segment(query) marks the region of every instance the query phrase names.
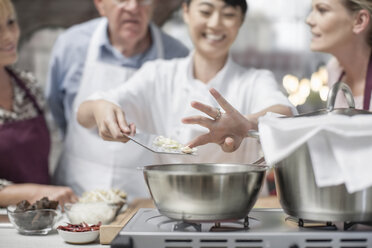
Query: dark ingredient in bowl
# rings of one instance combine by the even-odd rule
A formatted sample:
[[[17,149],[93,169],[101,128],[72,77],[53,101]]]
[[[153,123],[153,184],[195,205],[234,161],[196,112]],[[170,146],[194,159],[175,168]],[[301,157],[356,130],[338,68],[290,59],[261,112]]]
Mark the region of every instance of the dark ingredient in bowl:
[[[48,209],[55,210],[58,205],[58,201],[51,201],[46,197],[45,197],[31,205],[28,201],[24,200],[18,203],[16,208],[14,212],[17,215],[14,219],[17,225],[27,230],[38,230],[43,229],[53,224],[56,213],[53,211],[36,211],[39,210],[43,210]]]
[[[47,198],[49,197],[43,197],[41,200],[37,201],[33,204],[32,205],[26,200],[24,200],[18,203],[14,212],[18,213],[20,212],[24,212],[30,210],[49,209],[56,209],[58,205],[58,201],[51,201]]]

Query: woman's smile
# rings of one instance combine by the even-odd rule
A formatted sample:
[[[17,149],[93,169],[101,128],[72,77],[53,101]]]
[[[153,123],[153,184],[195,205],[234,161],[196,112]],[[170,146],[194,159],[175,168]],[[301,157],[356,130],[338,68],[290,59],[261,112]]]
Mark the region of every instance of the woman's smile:
[[[1,46],[0,49],[1,52],[11,53],[16,51],[16,45],[14,44],[8,44],[10,45]]]
[[[226,35],[222,34],[205,33],[204,32],[202,36],[212,43],[219,42],[223,41],[226,37]]]
[[[312,33],[311,41],[314,42],[322,38],[322,35],[312,32],[311,35]]]
[[[241,9],[227,4],[223,1],[215,0],[194,0],[188,5],[184,5],[184,18],[185,22],[188,26],[191,38],[195,47],[197,53],[203,54],[203,56],[225,59],[229,51],[229,50],[237,35],[244,19]]]

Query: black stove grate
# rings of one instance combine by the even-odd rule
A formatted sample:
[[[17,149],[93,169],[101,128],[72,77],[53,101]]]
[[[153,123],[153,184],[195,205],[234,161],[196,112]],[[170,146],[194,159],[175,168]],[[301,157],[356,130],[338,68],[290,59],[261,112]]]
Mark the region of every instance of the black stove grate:
[[[255,218],[248,217],[248,216],[241,220],[221,222],[203,223],[197,223],[181,221],[170,219],[162,215],[155,215],[157,216],[152,216],[145,221],[161,230],[165,230],[173,232],[228,232],[241,231],[245,231],[249,229],[250,220],[256,223],[260,221]]]
[[[307,228],[323,230],[344,230],[342,231],[354,230],[360,225],[368,226],[372,227],[372,222],[343,222],[319,221],[305,220],[307,219],[298,218],[290,216],[287,216],[285,219],[286,222],[291,222],[297,224],[298,227],[303,228]]]

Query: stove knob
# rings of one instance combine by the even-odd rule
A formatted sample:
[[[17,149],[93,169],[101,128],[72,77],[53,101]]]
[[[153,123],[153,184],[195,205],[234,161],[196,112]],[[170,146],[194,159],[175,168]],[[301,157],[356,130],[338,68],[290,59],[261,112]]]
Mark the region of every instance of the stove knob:
[[[299,245],[295,244],[294,244],[289,247],[290,248],[300,248]]]

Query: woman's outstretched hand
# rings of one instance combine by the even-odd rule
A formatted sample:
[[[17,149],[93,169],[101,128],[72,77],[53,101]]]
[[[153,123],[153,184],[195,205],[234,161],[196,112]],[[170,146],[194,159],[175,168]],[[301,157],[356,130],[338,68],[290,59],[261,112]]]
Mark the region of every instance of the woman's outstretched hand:
[[[186,124],[197,124],[209,129],[208,133],[198,136],[187,145],[192,148],[209,143],[216,143],[220,145],[223,151],[228,152],[232,152],[238,149],[242,141],[247,135],[249,129],[257,129],[257,123],[251,121],[234,108],[218,91],[212,88],[210,92],[222,108],[225,111],[222,111],[218,108],[212,107],[199,102],[192,102],[191,105],[193,108],[197,109],[206,114],[211,118],[203,116],[194,116],[183,118],[182,122]]]

